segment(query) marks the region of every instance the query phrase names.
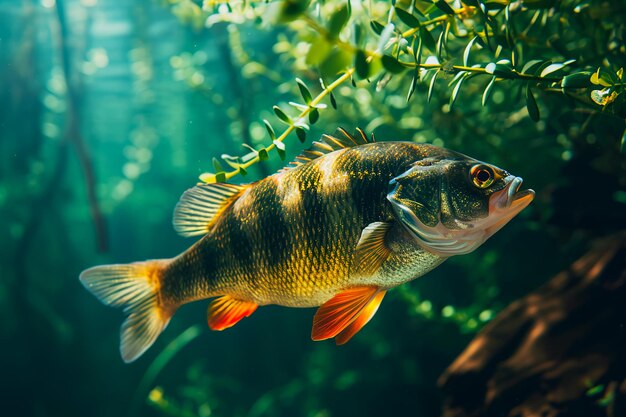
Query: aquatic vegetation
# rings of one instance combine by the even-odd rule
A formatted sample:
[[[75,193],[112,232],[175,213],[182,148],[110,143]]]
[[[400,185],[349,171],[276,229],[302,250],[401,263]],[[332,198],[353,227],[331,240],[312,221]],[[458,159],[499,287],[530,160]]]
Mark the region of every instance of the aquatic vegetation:
[[[316,68],[322,90],[314,96],[304,81],[296,79],[302,102],[290,101],[291,111],[273,106],[276,119],[288,126],[277,136],[269,121],[264,120],[271,143],[239,158],[227,156],[223,159],[232,170],[224,171],[219,161],[214,163],[215,173],[202,174],[201,179],[206,182],[225,181],[238,174],[245,175],[250,166],[267,158],[274,148],[284,160],[283,140],[293,132],[304,142],[309,126],[317,122],[321,111],[328,107],[321,102],[326,98],[335,110],[338,103],[333,92],[342,85],[352,81],[355,96],[374,81],[377,93],[387,89],[407,91],[406,102],[410,101],[417,90],[426,91],[426,102],[430,101],[437,85],[444,84],[450,99],[445,111],[450,112],[460,94],[466,91],[474,97],[481,95],[481,106],[487,106],[498,86],[515,91],[518,99],[508,103],[510,113],[514,113],[522,100],[529,118],[538,123],[541,117],[536,95],[561,95],[563,100],[576,102],[576,106],[624,117],[625,109],[623,58],[624,48],[622,31],[609,3],[568,1],[555,6],[552,2],[462,2],[456,9],[444,1],[380,2],[367,3],[299,1],[295,0],[275,3],[237,2],[204,2],[202,10],[192,1],[176,2],[173,11],[184,22],[206,21],[209,27],[219,22],[238,24],[253,20],[258,26],[287,24],[290,34],[274,45],[284,61],[291,63],[293,71],[304,79],[312,77],[311,68]],[[593,39],[578,39],[578,31],[586,24],[598,28],[617,23],[617,28]],[[588,48],[591,42],[605,49],[591,52]]]
[[[402,415],[440,416],[443,402],[436,380],[484,326],[589,251],[591,241],[626,229],[626,158],[624,84],[626,11],[622,0],[350,1],[161,0],[153,2],[112,2],[104,0],[32,0],[0,3],[0,230],[4,239],[0,259],[0,317],[6,409],[17,415],[257,415],[320,416],[389,414],[389,403]],[[310,342],[311,310],[266,308],[218,336],[197,323],[207,306],[191,304],[180,309],[163,336],[135,365],[123,366],[116,348],[120,316],[103,308],[78,285],[76,277],[87,266],[177,254],[189,245],[171,229],[171,212],[182,190],[201,182],[249,183],[275,173],[322,136],[340,127],[374,133],[377,139],[431,144],[459,151],[521,175],[537,193],[533,204],[474,253],[453,258],[418,281],[389,292],[375,319],[346,346]],[[594,413],[613,413],[623,400],[615,384],[621,377],[619,367],[602,379],[592,372],[580,382],[577,403]],[[577,316],[564,323],[576,332]]]

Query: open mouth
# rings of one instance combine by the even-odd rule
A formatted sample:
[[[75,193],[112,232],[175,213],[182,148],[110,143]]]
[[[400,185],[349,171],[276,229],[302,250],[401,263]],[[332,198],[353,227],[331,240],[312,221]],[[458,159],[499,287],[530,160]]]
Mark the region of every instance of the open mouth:
[[[509,180],[505,188],[493,194],[489,201],[489,218],[496,220],[485,229],[490,236],[495,233],[532,202],[534,198],[535,193],[532,189],[520,190],[523,182],[522,178],[510,176],[508,179]]]
[[[505,210],[509,209],[513,206],[518,206],[524,202],[522,209],[528,205],[534,199],[534,191],[530,189],[520,191],[523,182],[522,178],[510,176],[510,179],[504,189],[497,192],[490,198],[490,213],[494,210]]]

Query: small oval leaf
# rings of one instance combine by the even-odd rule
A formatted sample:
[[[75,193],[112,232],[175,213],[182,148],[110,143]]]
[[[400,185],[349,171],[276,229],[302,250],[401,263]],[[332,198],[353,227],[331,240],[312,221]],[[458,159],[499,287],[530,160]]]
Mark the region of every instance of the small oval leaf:
[[[290,117],[281,109],[277,106],[273,106],[273,108],[274,112],[279,119],[284,122],[291,125],[292,121]]]
[[[420,27],[420,23],[418,19],[410,13],[409,12],[395,6],[395,10],[397,15],[400,20],[408,26],[412,28]]]
[[[308,88],[304,82],[299,78],[295,78],[302,97],[307,105],[311,103],[312,99],[312,96]]]
[[[274,140],[276,139],[275,133],[271,125],[268,120],[264,119],[263,118],[263,122],[268,133],[271,139]]]
[[[543,70],[540,75],[541,78],[545,77],[550,74],[557,71],[570,64],[576,61],[574,60],[570,60],[563,63],[557,63],[549,65],[545,68]]]
[[[455,11],[449,6],[445,0],[438,0],[435,2],[435,6],[445,13],[449,15],[455,15]]]
[[[427,101],[429,104],[432,96],[432,93],[434,88],[435,82],[440,71],[441,70],[437,69],[432,78],[430,82],[429,88],[427,96]]]
[[[471,48],[476,40],[478,39],[478,36],[475,36],[467,45],[464,51],[463,56],[463,64],[464,66],[468,66],[469,57]]]
[[[362,50],[357,50],[355,57],[355,67],[357,75],[361,78],[365,79],[369,76],[369,72],[370,68],[365,52]]]
[[[493,90],[493,88],[495,84],[496,76],[493,76],[488,84],[485,89],[482,96],[482,106],[486,106],[486,104],[490,97]]]
[[[382,63],[384,68],[389,72],[393,74],[395,74],[400,73],[406,69],[406,68],[403,64],[393,57],[389,55],[383,55],[382,58]]]
[[[529,84],[526,88],[526,105],[530,118],[537,123],[540,119],[540,113],[535,99]]]
[[[309,121],[311,125],[315,124],[319,119],[319,111],[316,109],[312,109],[310,113],[309,114]]]
[[[303,143],[306,141],[306,132],[304,129],[300,128],[296,128],[296,134],[300,142]]]
[[[585,88],[589,87],[593,85],[590,79],[592,73],[588,71],[581,72],[575,73],[565,76],[561,82],[561,87],[566,88]]]

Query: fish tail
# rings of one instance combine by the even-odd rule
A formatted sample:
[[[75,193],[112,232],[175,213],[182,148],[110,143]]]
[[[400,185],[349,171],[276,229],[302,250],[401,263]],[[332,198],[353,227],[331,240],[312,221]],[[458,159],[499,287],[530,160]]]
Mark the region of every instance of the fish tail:
[[[155,260],[128,264],[107,265],[94,267],[81,272],[80,280],[84,286],[102,302],[107,305],[123,308],[127,317],[121,327],[120,353],[126,363],[132,362],[144,353],[154,342],[167,325],[175,309],[164,305],[160,291],[161,285],[161,277],[170,260]]]

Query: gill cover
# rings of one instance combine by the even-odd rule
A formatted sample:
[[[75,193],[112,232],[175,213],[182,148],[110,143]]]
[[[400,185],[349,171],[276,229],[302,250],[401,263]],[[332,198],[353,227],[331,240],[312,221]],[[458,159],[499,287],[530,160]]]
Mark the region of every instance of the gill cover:
[[[454,161],[447,160],[436,160],[426,159],[419,162],[403,174],[393,179],[389,184],[395,187],[387,196],[397,217],[401,222],[411,233],[421,247],[430,252],[445,257],[469,253],[475,249],[483,243],[470,236],[459,236],[441,223],[442,198],[442,192],[444,192],[446,167]]]
[[[431,253],[444,257],[469,253],[477,248],[522,210],[532,201],[534,194],[532,190],[519,191],[523,180],[495,167],[489,166],[498,178],[487,185],[470,180],[477,166],[482,167],[487,166],[469,158],[428,160],[420,161],[407,171],[390,182],[393,189],[387,196],[397,217],[412,235],[420,246]]]

